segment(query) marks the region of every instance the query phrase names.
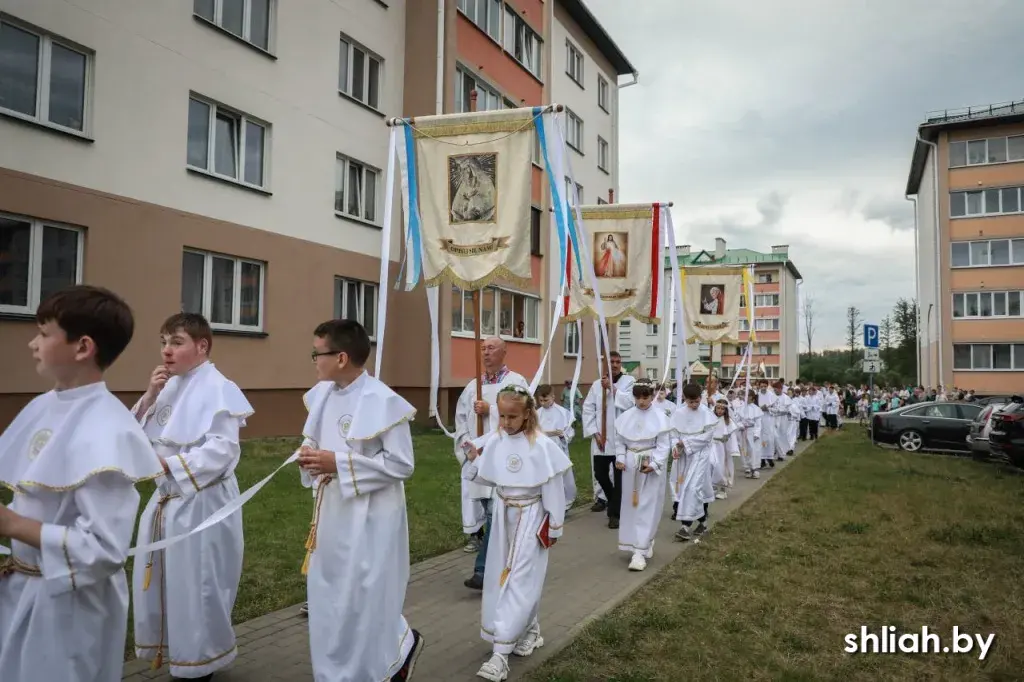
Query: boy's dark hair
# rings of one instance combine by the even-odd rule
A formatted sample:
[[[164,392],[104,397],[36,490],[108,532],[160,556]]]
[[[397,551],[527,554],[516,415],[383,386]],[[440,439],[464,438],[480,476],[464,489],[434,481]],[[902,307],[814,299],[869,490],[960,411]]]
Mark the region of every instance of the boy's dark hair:
[[[37,308],[36,319],[38,325],[53,321],[63,330],[69,342],[75,342],[84,337],[90,337],[96,346],[95,361],[100,370],[105,370],[114,363],[131,341],[134,330],[134,319],[132,311],[125,301],[112,292],[104,288],[86,285],[75,285],[60,290],[47,297]]]
[[[688,400],[699,399],[702,394],[702,389],[698,384],[692,383],[688,383],[683,388],[683,397]]]
[[[542,384],[538,386],[535,395],[536,398],[542,398],[553,395],[554,393],[553,387],[549,384]]]
[[[331,350],[344,353],[348,355],[352,364],[359,368],[365,366],[370,354],[371,346],[369,338],[363,326],[355,320],[335,319],[319,324],[314,331],[314,336],[326,339]]]
[[[170,316],[162,325],[159,332],[162,335],[173,335],[179,330],[185,333],[195,342],[202,340],[207,341],[207,354],[211,353],[213,341],[212,330],[208,321],[202,314],[183,312]]]
[[[621,359],[621,354],[617,351],[612,351],[609,353],[609,357],[617,358]]]

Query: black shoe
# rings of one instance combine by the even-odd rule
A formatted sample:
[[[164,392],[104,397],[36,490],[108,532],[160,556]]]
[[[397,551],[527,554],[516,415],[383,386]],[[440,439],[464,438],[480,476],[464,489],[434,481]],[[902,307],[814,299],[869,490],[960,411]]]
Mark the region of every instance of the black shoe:
[[[172,677],[171,680],[175,682],[210,682],[213,678],[213,672],[207,675],[200,678],[180,678]]]
[[[785,454],[788,456],[793,456],[794,454],[794,450],[790,450]]]
[[[775,466],[775,461],[773,460],[768,460],[768,464],[770,468],[774,468]]]
[[[602,512],[607,509],[607,505],[605,501],[599,499],[594,502],[591,508],[591,512]]]
[[[468,588],[476,590],[482,590],[484,581],[483,580],[483,574],[474,573],[472,577],[464,581],[464,585]]]
[[[613,529],[618,529],[620,525],[620,520],[617,518],[610,518],[608,524],[608,528]]]
[[[412,647],[402,667],[391,678],[391,682],[406,682],[412,678],[416,662],[424,646],[424,640],[418,631],[413,628],[412,632],[414,639]]]

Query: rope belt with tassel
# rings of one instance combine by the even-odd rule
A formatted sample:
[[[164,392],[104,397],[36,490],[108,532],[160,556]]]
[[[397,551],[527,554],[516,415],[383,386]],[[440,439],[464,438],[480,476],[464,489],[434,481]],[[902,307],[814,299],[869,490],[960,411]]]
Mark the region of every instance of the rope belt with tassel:
[[[541,497],[536,495],[530,496],[505,496],[498,492],[498,497],[502,500],[505,507],[512,507],[520,510],[517,520],[516,527],[512,535],[512,541],[505,567],[503,569],[499,581],[499,586],[503,587],[509,578],[517,547],[518,535],[520,525],[522,521],[524,510],[540,502]]]
[[[0,560],[0,578],[2,578],[17,573],[31,577],[42,577],[40,566],[31,565],[14,556],[8,556]]]
[[[644,460],[648,457],[647,453],[655,449],[653,445],[645,448],[627,448],[627,451],[631,453],[635,456],[634,467],[634,482],[632,500],[632,505],[634,508],[638,507],[639,501],[640,475]]]
[[[317,487],[313,517],[310,526],[310,530],[305,544],[306,552],[301,571],[302,575],[308,575],[309,566],[312,554],[315,551],[317,543],[317,533],[320,514],[326,488],[334,479],[333,475],[326,474],[322,475]]]

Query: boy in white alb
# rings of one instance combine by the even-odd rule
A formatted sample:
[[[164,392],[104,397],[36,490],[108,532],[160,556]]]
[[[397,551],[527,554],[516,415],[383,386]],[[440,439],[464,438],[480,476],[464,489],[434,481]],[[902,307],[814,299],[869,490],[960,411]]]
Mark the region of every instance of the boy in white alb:
[[[30,344],[38,373],[56,387],[32,400],[0,436],[0,486],[16,492],[10,506],[0,505],[0,540],[11,539],[11,554],[0,553],[0,678],[5,682],[114,682],[121,679],[129,600],[125,568],[140,500],[135,483],[163,477],[163,467],[137,422],[105,385],[103,375],[124,350],[133,336],[134,320],[130,308],[113,293],[96,287],[74,286],[50,295],[37,309],[38,334]]]
[[[574,434],[573,417],[569,411],[556,403],[553,387],[547,384],[538,386],[535,396],[538,405],[537,410],[540,428],[544,434],[559,444],[565,454],[569,457],[569,445]],[[563,476],[567,511],[572,508],[577,492],[573,471],[571,467]]]
[[[711,477],[712,473],[711,459],[713,452],[712,443],[718,419],[712,412],[704,407],[700,387],[695,384],[688,384],[683,388],[684,404],[674,413],[671,423],[677,441],[671,455],[677,460],[685,457],[686,464],[679,488],[675,518],[682,522],[682,526],[675,536],[677,540],[686,541],[707,531],[706,525],[708,506],[714,499]],[[699,521],[695,533],[691,531],[692,521]]]
[[[138,546],[189,533],[213,513],[238,497],[240,492],[234,472],[241,455],[240,430],[254,411],[237,385],[226,378],[209,359],[212,346],[212,331],[206,319],[195,313],[179,313],[168,318],[160,329],[163,363],[153,371],[148,390],[132,409],[169,473],[147,504],[139,523]],[[153,661],[154,670],[167,661],[174,678],[209,680],[214,672],[231,664],[237,654],[232,612],[242,569],[244,546],[241,511],[220,523],[164,549],[138,556],[133,574],[133,592],[136,657]]]
[[[716,403],[713,413],[718,420],[712,444],[713,451],[712,464],[712,483],[716,499],[727,499],[727,489],[732,488],[734,481],[734,470],[733,455],[739,451],[736,442],[736,432],[738,427],[731,414],[727,399],[723,398]]]
[[[623,496],[618,534],[619,550],[633,553],[628,570],[641,571],[646,568],[648,559],[652,558],[654,541],[661,515],[664,509],[666,488],[665,484],[671,440],[671,425],[663,411],[652,405],[654,397],[654,384],[639,380],[633,387],[635,405],[617,418],[615,427],[618,438],[616,445],[616,468],[622,472]]]
[[[506,680],[509,674],[508,654],[526,657],[543,644],[538,617],[548,561],[548,548],[561,536],[565,508],[563,476],[572,466],[571,461],[554,441],[541,433],[533,399],[525,389],[510,385],[499,393],[497,406],[501,419],[501,430],[466,444],[467,461],[463,469],[463,477],[495,488],[495,508],[488,550],[482,609],[481,637],[493,645],[493,655],[479,669],[477,676],[495,682]]]
[[[778,398],[774,391],[768,389],[769,382],[765,379],[760,379],[759,384],[758,398],[757,403],[762,412],[761,425],[761,469],[775,466],[776,450],[776,422],[774,414],[774,405]]]
[[[409,577],[408,525],[404,486],[415,470],[410,422],[417,412],[408,402],[363,369],[372,349],[366,331],[357,321],[333,319],[318,326],[314,332],[312,357],[319,381],[303,398],[308,410],[299,456],[302,484],[316,489],[316,501],[302,569],[307,578],[310,649],[315,682],[381,681],[408,682],[424,642],[419,632],[411,628],[402,614]]]
[[[758,403],[758,393],[751,389],[748,394],[748,400],[738,412],[738,420],[741,425],[741,438],[745,441],[744,448],[744,473],[747,478],[760,479],[759,470],[761,466],[761,425],[762,413]]]
[[[667,395],[668,391],[664,384],[659,384],[657,388],[656,396],[653,403],[655,408],[661,410],[665,415],[667,419],[671,419],[671,417],[677,407],[675,403],[668,400]]]

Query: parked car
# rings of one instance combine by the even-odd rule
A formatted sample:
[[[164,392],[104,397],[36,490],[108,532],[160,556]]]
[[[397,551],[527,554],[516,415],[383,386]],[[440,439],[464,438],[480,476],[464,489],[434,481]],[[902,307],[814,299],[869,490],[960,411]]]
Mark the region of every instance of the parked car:
[[[992,425],[989,435],[989,444],[993,455],[1000,455],[1006,457],[1015,467],[1024,468],[1024,399],[1020,396],[1013,396],[1010,402],[992,416]]]
[[[973,403],[961,402],[928,402],[900,407],[895,410],[873,414],[869,431],[875,443],[894,445],[905,451],[940,450],[968,451],[967,435],[970,431],[972,421],[979,415],[983,407]]]
[[[987,461],[993,458],[990,449],[989,436],[992,426],[992,416],[1005,405],[1005,401],[994,401],[982,404],[983,409],[971,423],[967,441],[973,457],[979,461]],[[1005,460],[1002,456],[997,456],[996,459]]]

